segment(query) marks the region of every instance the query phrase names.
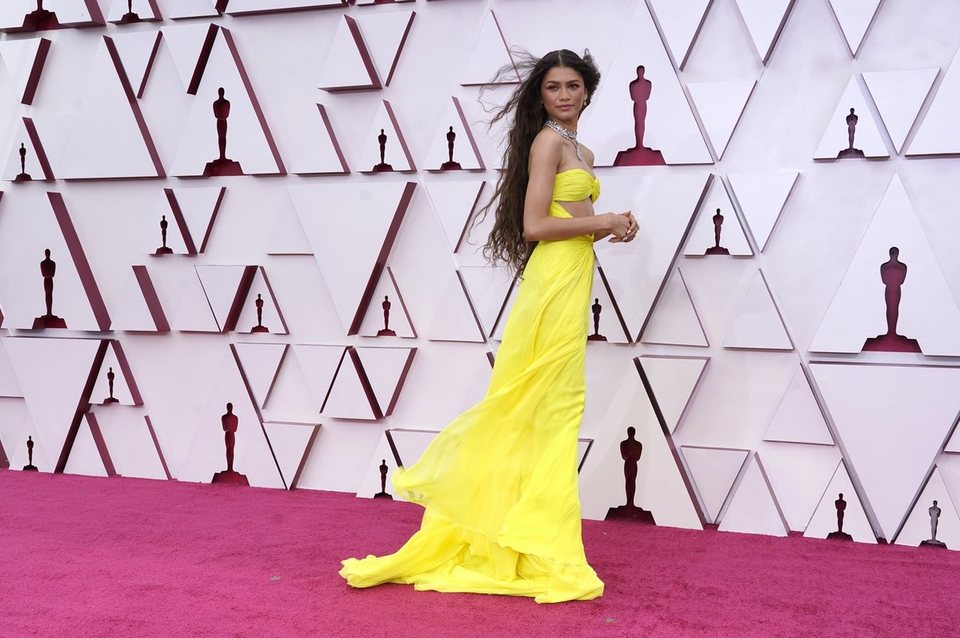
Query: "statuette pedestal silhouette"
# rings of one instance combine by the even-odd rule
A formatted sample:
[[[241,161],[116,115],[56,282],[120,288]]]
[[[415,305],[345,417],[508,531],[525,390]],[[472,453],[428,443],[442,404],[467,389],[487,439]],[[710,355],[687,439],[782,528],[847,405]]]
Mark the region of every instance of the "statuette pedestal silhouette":
[[[938,502],[934,500],[931,507],[927,509],[930,517],[931,531],[931,538],[920,543],[920,547],[932,547],[936,548],[947,549],[946,544],[936,539],[939,518],[942,510],[938,506]]]
[[[456,133],[454,131],[452,125],[446,134],[446,138],[448,145],[448,161],[441,164],[440,171],[455,170],[462,170],[461,164],[453,160],[454,145],[456,137]]]
[[[27,152],[24,143],[21,143],[20,149],[18,150],[20,158],[21,168],[21,172],[13,179],[14,183],[20,183],[33,180],[31,176],[25,172],[25,161]]]
[[[32,459],[33,453],[34,443],[32,440],[32,436],[28,436],[27,446],[28,452],[28,465],[23,467],[23,471],[38,471],[37,467],[33,465]]]
[[[597,341],[606,342],[607,338],[599,333],[599,327],[600,315],[602,311],[602,306],[599,302],[599,298],[595,298],[594,304],[591,307],[593,318],[594,333],[587,337],[587,341]]]
[[[221,86],[218,90],[218,99],[213,102],[213,109],[217,124],[218,145],[220,154],[218,158],[206,164],[203,176],[229,176],[244,175],[240,163],[226,157],[228,119],[230,112],[230,101],[224,98],[225,90]]]
[[[727,248],[720,246],[720,239],[724,217],[721,213],[721,209],[717,208],[715,213],[712,219],[714,227],[715,245],[707,249],[704,254],[707,255],[730,255],[729,251]]]
[[[137,13],[133,12],[132,7],[132,0],[128,0],[128,12],[123,15],[119,23],[124,24],[136,23],[141,21],[141,19]]]
[[[108,385],[109,391],[109,395],[102,403],[102,405],[108,405],[112,404],[119,403],[119,400],[114,397],[114,390],[115,374],[112,369],[112,367],[109,367],[107,375]]]
[[[392,304],[389,300],[388,296],[385,296],[381,305],[384,317],[384,327],[377,332],[377,336],[396,336],[396,332],[389,328],[389,321],[390,311]]]
[[[372,170],[374,173],[383,172],[390,172],[394,170],[391,165],[385,162],[385,150],[387,139],[387,135],[385,134],[384,129],[381,129],[378,139],[380,156],[380,162],[374,166]]]
[[[852,541],[852,536],[842,531],[845,510],[847,505],[842,493],[840,493],[835,503],[837,514],[838,526],[838,530],[828,534],[827,539],[833,540]]]
[[[388,499],[392,501],[392,496],[386,492],[386,481],[388,469],[389,469],[384,458],[379,467],[381,483],[381,491],[375,494],[374,498]]]
[[[21,30],[26,31],[38,31],[58,28],[60,25],[54,12],[47,10],[42,7],[42,0],[38,0],[37,5],[37,9],[25,15],[22,25]]]
[[[269,329],[262,324],[262,317],[264,302],[262,298],[262,294],[258,293],[257,298],[255,301],[257,316],[257,325],[250,330],[251,334],[256,333],[269,333]]]
[[[51,250],[45,249],[45,257],[40,264],[40,268],[43,279],[44,292],[45,296],[46,313],[39,317],[35,318],[32,329],[36,330],[50,328],[59,328],[63,329],[67,328],[67,324],[63,318],[57,316],[52,313],[54,284],[54,279],[56,272],[56,264],[51,258]]]
[[[160,223],[162,243],[161,247],[157,248],[154,254],[159,256],[173,254],[173,250],[167,246],[167,232],[169,223],[163,214]]]
[[[235,435],[238,428],[238,418],[233,412],[233,407],[232,403],[226,403],[226,413],[222,415],[221,420],[222,428],[225,434],[225,444],[227,465],[227,469],[214,474],[211,482],[215,483],[245,485],[249,485],[248,481],[246,476],[235,471],[233,468],[235,441]]]
[[[854,148],[854,141],[856,125],[859,119],[855,112],[855,108],[850,108],[850,112],[845,118],[848,130],[848,147],[840,151],[837,156],[837,159],[850,158],[865,158],[865,154],[862,150]]]
[[[643,146],[643,140],[646,126],[647,104],[651,94],[652,82],[644,77],[645,67],[639,66],[637,70],[637,78],[630,83],[629,89],[634,105],[633,109],[635,142],[634,146],[618,153],[614,162],[614,166],[628,166],[665,165],[665,161],[660,151]]]
[[[917,340],[897,334],[897,325],[899,317],[899,306],[902,294],[901,289],[907,274],[907,265],[898,260],[900,250],[896,247],[890,247],[889,252],[890,259],[880,266],[880,276],[885,288],[884,294],[886,310],[887,333],[870,338],[865,341],[862,351],[910,352],[921,353],[922,351]]]
[[[636,480],[638,472],[638,463],[642,455],[643,445],[635,437],[636,430],[632,426],[627,428],[627,438],[620,443],[620,451],[624,464],[624,469],[626,504],[608,509],[605,520],[627,520],[645,523],[656,524],[652,513],[635,505]]]

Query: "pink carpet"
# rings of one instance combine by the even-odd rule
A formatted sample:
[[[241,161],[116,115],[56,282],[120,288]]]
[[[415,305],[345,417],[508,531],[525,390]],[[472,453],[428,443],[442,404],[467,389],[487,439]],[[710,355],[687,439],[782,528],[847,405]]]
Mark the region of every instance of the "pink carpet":
[[[529,599],[415,591],[407,586],[389,585],[367,590],[350,590],[338,576],[339,558],[392,550],[418,526],[419,508],[408,504],[362,500],[340,493],[271,490],[117,478],[107,479],[0,471],[0,636],[341,636],[376,637],[547,636],[551,638],[609,636],[942,636],[960,634],[960,552],[671,529],[620,522],[584,522],[584,539],[590,561],[608,586],[603,599],[541,607]]]

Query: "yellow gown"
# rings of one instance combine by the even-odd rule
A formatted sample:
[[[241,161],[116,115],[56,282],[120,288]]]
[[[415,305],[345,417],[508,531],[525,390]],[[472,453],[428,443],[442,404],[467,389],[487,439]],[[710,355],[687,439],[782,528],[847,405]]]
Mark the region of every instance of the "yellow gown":
[[[340,573],[353,587],[368,587],[387,582],[414,584],[415,589],[529,596],[542,603],[592,599],[602,595],[604,586],[587,562],[581,538],[581,514],[578,490],[578,432],[585,400],[585,350],[594,258],[591,234],[563,240],[538,242],[525,268],[496,359],[486,397],[441,431],[413,466],[393,472],[394,493],[425,507],[421,528],[393,555],[344,560]],[[598,198],[599,182],[582,168],[557,173],[549,216],[571,217],[558,202]]]

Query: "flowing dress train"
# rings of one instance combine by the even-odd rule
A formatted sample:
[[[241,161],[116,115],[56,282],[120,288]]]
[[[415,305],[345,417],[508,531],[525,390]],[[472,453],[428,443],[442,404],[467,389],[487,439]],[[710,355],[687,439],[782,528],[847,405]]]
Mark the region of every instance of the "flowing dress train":
[[[344,560],[340,573],[353,587],[368,587],[387,582],[414,584],[416,589],[529,596],[542,603],[593,599],[603,594],[603,584],[587,563],[581,538],[581,515],[578,488],[578,432],[585,400],[585,349],[594,257],[591,234],[563,240],[539,242],[526,265],[496,358],[486,397],[442,430],[412,467],[394,471],[393,484],[397,494],[426,508],[420,528],[395,554]],[[599,182],[583,169],[572,169],[557,174],[549,214],[556,217],[571,217],[558,202],[598,198]]]

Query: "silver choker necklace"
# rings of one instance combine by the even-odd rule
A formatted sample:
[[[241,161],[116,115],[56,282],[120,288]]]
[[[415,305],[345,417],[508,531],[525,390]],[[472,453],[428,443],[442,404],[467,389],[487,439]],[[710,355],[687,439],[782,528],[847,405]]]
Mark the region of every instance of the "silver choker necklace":
[[[546,119],[545,125],[558,133],[562,138],[569,140],[574,144],[576,155],[579,161],[583,162],[583,159],[580,147],[577,141],[577,134],[575,131],[571,131],[565,128],[558,123],[550,119]]]

